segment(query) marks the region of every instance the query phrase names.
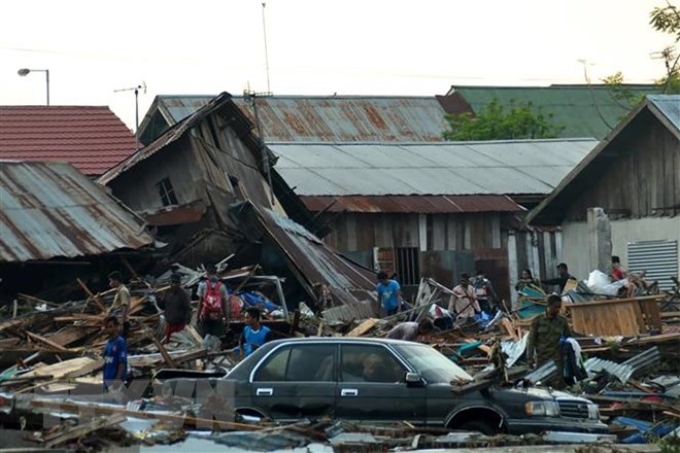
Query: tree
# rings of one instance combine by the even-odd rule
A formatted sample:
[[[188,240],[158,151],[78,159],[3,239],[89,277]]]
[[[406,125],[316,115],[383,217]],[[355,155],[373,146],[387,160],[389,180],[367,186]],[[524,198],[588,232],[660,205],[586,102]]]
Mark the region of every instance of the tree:
[[[674,46],[670,46],[657,53],[658,57],[664,59],[665,69],[665,75],[661,78],[655,81],[655,83],[663,94],[680,94],[680,54],[675,51]],[[654,30],[674,36],[674,44],[680,43],[680,9],[669,1],[671,0],[666,0],[666,7],[655,7],[650,14],[650,24]],[[619,100],[637,104],[645,97],[643,96],[636,96],[629,90],[624,87],[624,78],[622,73],[618,71],[615,75],[604,78],[603,82],[611,87],[614,97]]]
[[[461,141],[478,141],[493,140],[555,138],[565,128],[552,123],[552,114],[545,113],[539,108],[534,107],[531,102],[517,103],[512,102],[507,110],[499,103],[497,99],[493,99],[476,114],[466,113],[455,115],[445,115],[451,129],[443,133],[444,140]]]

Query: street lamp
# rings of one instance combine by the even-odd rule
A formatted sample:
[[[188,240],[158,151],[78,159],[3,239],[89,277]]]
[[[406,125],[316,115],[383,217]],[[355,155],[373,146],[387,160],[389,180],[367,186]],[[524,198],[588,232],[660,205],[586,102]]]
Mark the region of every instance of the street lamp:
[[[30,72],[44,72],[46,75],[46,87],[47,105],[50,106],[50,88],[49,69],[33,69],[23,68],[18,70],[18,75],[23,77],[27,76]]]

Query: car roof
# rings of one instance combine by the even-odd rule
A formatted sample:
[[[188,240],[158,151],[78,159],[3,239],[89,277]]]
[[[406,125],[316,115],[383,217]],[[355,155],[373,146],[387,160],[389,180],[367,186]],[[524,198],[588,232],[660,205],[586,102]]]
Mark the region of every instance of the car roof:
[[[379,344],[399,346],[406,346],[421,345],[426,346],[421,343],[401,340],[383,338],[369,337],[334,337],[312,336],[311,337],[282,339],[269,342],[267,344],[280,344],[285,343],[289,344],[322,343],[345,344],[351,343],[355,344],[359,343],[372,344]]]

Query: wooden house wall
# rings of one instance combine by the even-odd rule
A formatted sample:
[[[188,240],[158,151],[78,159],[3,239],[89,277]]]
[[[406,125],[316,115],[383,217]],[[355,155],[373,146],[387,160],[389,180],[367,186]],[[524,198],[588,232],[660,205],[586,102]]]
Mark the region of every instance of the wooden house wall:
[[[134,210],[151,210],[163,207],[157,186],[160,181],[167,177],[170,181],[179,205],[199,200],[218,207],[219,215],[228,223],[226,211],[229,204],[237,201],[250,200],[260,206],[271,207],[268,185],[258,168],[259,164],[256,157],[219,115],[214,114],[208,117],[182,138],[128,170],[109,184],[114,194]],[[230,176],[239,180],[237,185],[231,183]]]
[[[327,215],[326,219],[330,221],[333,231],[324,239],[327,243],[340,250],[349,251],[369,250],[374,247],[385,248],[398,248],[415,247],[433,251],[444,250],[468,250],[502,248],[507,245],[507,238],[502,237],[500,213],[474,214],[426,214],[423,222],[420,214],[364,213],[348,213],[339,215]],[[425,228],[425,247],[420,247],[421,227]]]
[[[680,161],[680,141],[661,122],[649,112],[645,111],[616,137],[603,153],[612,157],[600,164],[592,164],[585,190],[568,206],[567,221],[585,221],[588,207],[601,207],[612,216],[638,218],[653,216],[672,215],[680,212]],[[665,208],[676,206],[675,211]]]

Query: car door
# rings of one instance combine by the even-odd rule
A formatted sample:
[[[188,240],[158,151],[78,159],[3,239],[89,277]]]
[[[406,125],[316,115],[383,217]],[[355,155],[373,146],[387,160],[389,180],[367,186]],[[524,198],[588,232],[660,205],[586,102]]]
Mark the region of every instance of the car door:
[[[275,349],[254,369],[251,379],[251,395],[254,407],[278,421],[287,421],[310,417],[333,416],[335,399],[336,354],[337,346],[333,344],[322,344],[307,343],[303,344],[285,344]]]
[[[404,378],[408,369],[390,349],[383,345],[358,343],[340,345],[338,387],[336,395],[336,417],[345,419],[367,421],[400,420],[416,423],[424,423],[426,416],[426,391],[424,386],[415,386],[405,383]]]

